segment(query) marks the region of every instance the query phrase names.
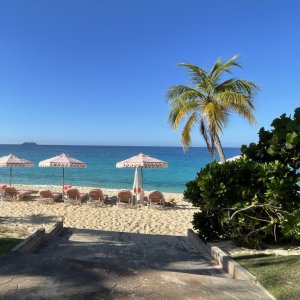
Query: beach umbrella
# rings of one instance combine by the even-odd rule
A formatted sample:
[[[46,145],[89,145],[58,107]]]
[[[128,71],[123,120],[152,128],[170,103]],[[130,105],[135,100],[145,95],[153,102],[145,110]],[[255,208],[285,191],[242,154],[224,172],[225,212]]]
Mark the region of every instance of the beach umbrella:
[[[62,190],[64,194],[64,169],[67,168],[86,168],[87,166],[85,163],[68,155],[63,153],[63,154],[44,160],[39,163],[39,167],[58,167],[62,168]]]
[[[141,186],[143,189],[143,169],[146,168],[167,168],[168,166],[167,162],[151,157],[142,153],[140,154],[135,156],[119,162],[116,165],[117,168],[135,168],[137,173],[137,169],[141,170],[142,179]]]
[[[18,157],[12,154],[6,156],[4,156],[0,158],[0,167],[9,167],[10,169],[10,185],[11,187],[12,172],[12,168],[15,167],[33,167],[34,165],[34,163],[25,159],[21,158]]]

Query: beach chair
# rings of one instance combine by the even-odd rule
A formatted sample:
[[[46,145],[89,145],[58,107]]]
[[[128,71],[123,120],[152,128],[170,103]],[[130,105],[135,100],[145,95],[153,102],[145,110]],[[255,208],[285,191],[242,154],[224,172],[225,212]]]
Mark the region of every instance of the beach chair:
[[[41,199],[46,200],[46,199],[49,200],[53,200],[55,202],[62,202],[63,198],[62,200],[62,193],[56,193],[52,192],[49,190],[43,190],[45,191],[40,191],[40,195]]]
[[[132,206],[133,202],[133,196],[130,190],[121,190],[123,191],[119,191],[117,197],[118,201],[117,199],[117,204],[124,203],[131,204]]]
[[[83,202],[88,199],[88,194],[86,193],[81,193],[76,189],[68,189],[66,192],[66,200],[68,201],[79,202],[79,203]]]
[[[92,202],[99,202],[105,204],[105,200],[106,201],[108,197],[107,195],[103,195],[103,191],[100,189],[93,189],[89,191],[89,200]]]
[[[13,187],[6,187],[5,190],[5,197],[6,199],[17,200],[22,200],[26,197],[30,195],[33,192],[26,190],[18,190]]]
[[[6,184],[0,184],[0,199],[5,198],[5,190],[7,186]]]
[[[165,200],[163,194],[159,191],[152,191],[148,196],[148,206],[155,205],[159,205],[163,209],[165,205]]]

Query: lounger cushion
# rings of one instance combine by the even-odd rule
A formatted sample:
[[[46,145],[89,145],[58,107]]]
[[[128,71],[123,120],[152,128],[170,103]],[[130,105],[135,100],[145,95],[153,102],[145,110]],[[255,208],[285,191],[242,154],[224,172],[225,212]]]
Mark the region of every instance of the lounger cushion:
[[[62,193],[58,193],[54,192],[56,193],[52,193],[52,196],[55,201],[57,201],[61,199],[62,199]]]
[[[81,200],[85,200],[88,196],[88,194],[86,193],[80,193],[80,197],[79,195],[80,199]]]

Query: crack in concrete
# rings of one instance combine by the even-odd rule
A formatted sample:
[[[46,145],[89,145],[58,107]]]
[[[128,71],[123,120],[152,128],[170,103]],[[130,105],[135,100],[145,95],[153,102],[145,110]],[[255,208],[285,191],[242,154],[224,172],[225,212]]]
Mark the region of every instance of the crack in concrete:
[[[15,277],[13,277],[15,276],[11,277],[11,279],[5,282],[1,283],[0,282],[0,286],[3,285],[4,285],[13,281]]]

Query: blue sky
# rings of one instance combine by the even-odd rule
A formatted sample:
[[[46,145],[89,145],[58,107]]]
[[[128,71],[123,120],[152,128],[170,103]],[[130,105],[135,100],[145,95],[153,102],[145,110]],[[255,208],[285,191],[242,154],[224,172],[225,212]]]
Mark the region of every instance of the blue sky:
[[[175,65],[180,62],[189,62],[209,69],[218,57],[227,59],[239,52],[243,68],[232,74],[256,82],[263,88],[255,100],[257,126],[251,126],[237,116],[232,116],[222,138],[223,146],[237,146],[257,140],[257,132],[261,126],[268,128],[273,119],[285,112],[291,114],[300,103],[299,89],[300,83],[300,1],[259,0],[255,1],[147,0],[90,0],[30,1],[2,0],[0,4],[0,94],[1,116],[0,143],[19,143],[25,141],[35,141],[41,144],[135,145],[180,146],[180,132],[173,131],[167,121],[168,109],[166,94],[168,86],[176,84],[188,84],[188,77],[184,69]],[[193,146],[204,146],[203,142],[196,129],[193,133]]]

